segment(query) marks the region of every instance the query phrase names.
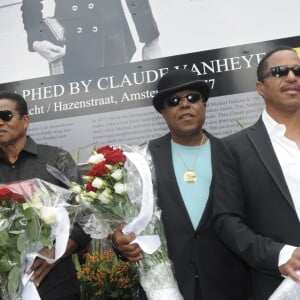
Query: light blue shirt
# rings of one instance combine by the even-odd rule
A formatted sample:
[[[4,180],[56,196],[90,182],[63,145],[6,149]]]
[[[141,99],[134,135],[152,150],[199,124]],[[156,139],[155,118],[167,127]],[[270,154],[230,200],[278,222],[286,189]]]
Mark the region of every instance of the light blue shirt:
[[[211,146],[208,139],[207,142],[201,146],[184,146],[171,141],[172,157],[175,173],[180,192],[194,228],[196,230],[206,205],[209,195],[210,186],[212,178]],[[197,176],[196,182],[192,183],[186,183],[183,178],[184,173],[189,170],[186,168],[193,170]]]

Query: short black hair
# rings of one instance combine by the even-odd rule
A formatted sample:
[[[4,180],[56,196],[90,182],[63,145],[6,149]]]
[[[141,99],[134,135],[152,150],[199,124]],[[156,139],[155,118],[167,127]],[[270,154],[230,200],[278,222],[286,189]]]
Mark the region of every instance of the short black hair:
[[[12,100],[14,101],[16,105],[16,109],[19,113],[21,115],[27,115],[28,113],[28,109],[27,104],[25,100],[21,95],[14,92],[6,91],[0,91],[0,101],[3,99],[7,99]]]
[[[288,46],[283,45],[279,46],[266,53],[266,54],[259,63],[257,67],[257,80],[261,82],[263,82],[264,78],[263,77],[267,69],[268,65],[268,60],[270,56],[277,52],[286,50],[291,51],[296,53],[296,52],[293,48],[289,46]]]

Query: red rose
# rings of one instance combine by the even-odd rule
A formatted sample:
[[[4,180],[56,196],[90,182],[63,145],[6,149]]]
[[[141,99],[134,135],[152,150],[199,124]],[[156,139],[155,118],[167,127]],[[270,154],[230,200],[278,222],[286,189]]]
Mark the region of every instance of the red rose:
[[[104,161],[101,162],[95,165],[88,171],[87,175],[90,176],[97,176],[99,177],[109,173],[109,169],[105,166],[106,162]]]
[[[24,203],[26,202],[24,196],[20,194],[14,193],[12,193],[12,200],[17,202]]]
[[[105,157],[106,155],[106,154],[114,150],[111,146],[107,145],[105,146],[104,146],[96,150],[96,151],[99,155],[100,153],[104,155]]]
[[[12,191],[5,187],[1,188],[0,189],[0,201],[3,200],[10,200],[12,196],[13,192],[12,194]]]
[[[125,162],[126,158],[124,154],[123,155],[123,150],[118,148],[106,154],[105,157],[108,164],[112,164],[112,165],[117,163],[124,162]]]
[[[91,191],[95,192],[98,190],[94,187],[93,187],[91,182],[88,182],[86,185],[86,189],[85,187],[86,191],[87,192]]]

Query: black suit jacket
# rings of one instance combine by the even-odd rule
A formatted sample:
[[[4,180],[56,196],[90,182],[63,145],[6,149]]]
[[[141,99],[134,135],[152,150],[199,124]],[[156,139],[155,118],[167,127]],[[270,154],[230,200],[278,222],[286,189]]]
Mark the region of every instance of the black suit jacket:
[[[156,176],[158,200],[158,204],[162,211],[162,219],[165,231],[170,258],[174,264],[175,270],[175,276],[185,300],[194,300],[195,276],[199,276],[201,292],[204,300],[239,300],[248,299],[247,294],[248,274],[244,263],[235,256],[217,237],[212,226],[212,194],[211,192],[204,212],[196,231],[194,229],[180,193],[173,168],[171,150],[170,133],[160,138],[150,141],[149,148],[153,160]],[[219,140],[208,134],[211,143],[212,155],[212,167],[214,172],[219,154]]]
[[[253,300],[265,300],[270,296],[283,279],[280,275],[278,268],[278,262],[279,252],[285,244],[300,246],[300,224],[286,183],[280,166],[263,122],[260,118],[255,125],[224,139],[224,146],[222,160],[219,164],[216,172],[215,201],[216,229],[222,240],[235,252],[248,262],[252,269]]]

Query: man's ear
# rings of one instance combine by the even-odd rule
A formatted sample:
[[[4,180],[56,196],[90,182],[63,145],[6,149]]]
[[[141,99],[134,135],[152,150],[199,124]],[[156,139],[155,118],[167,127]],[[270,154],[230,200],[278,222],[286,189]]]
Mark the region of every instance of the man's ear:
[[[257,81],[256,84],[256,89],[259,94],[259,95],[263,97],[264,95],[264,83],[260,81]]]
[[[24,115],[23,118],[24,122],[24,126],[26,130],[27,130],[31,121],[30,116],[28,115]]]

